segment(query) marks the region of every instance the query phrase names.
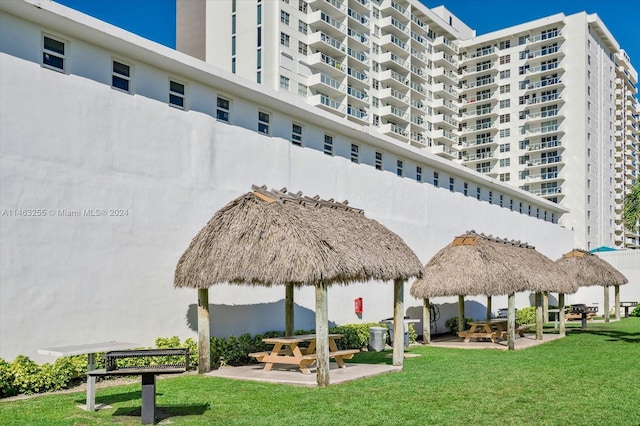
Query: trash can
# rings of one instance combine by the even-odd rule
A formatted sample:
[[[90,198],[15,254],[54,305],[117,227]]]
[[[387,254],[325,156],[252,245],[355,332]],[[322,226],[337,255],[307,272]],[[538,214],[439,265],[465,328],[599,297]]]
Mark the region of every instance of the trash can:
[[[393,344],[394,330],[393,321],[389,321],[388,323],[387,321],[389,334],[390,343]],[[405,322],[404,329],[404,347],[409,347],[409,333],[408,328],[406,323]]]
[[[369,330],[370,333],[368,347],[369,351],[374,351],[379,352],[384,350],[386,342],[386,338],[385,334],[387,329],[383,327],[370,327]]]

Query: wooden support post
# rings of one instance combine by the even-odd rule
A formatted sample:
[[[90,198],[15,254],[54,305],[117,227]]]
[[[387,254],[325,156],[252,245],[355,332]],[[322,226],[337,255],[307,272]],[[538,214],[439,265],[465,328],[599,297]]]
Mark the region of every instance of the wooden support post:
[[[610,295],[609,286],[605,284],[604,289],[604,322],[606,323],[610,322],[610,312],[609,314],[610,299],[609,301]]]
[[[507,333],[507,338],[508,350],[515,350],[515,304],[515,293],[510,293],[508,296],[508,310]]]
[[[559,293],[558,297],[559,313],[558,312],[559,318],[559,334],[560,336],[564,336],[566,335],[565,326],[565,294],[563,293]]]
[[[614,288],[614,293],[615,313],[615,318],[616,320],[620,320],[621,316],[620,309],[620,289],[619,285],[615,285]]]
[[[210,319],[208,289],[198,289],[198,369],[198,373],[202,374],[210,372],[211,367],[210,350]]]
[[[536,310],[535,308],[536,316],[536,340],[543,340],[543,299],[542,292],[536,292],[535,294]]]
[[[424,298],[423,301],[423,344],[431,344],[430,324],[431,320],[431,315],[429,298]]]
[[[404,282],[401,278],[394,280],[394,324],[393,355],[392,362],[394,366],[403,366],[404,358],[404,308],[403,304],[404,294]]]
[[[285,336],[289,337],[294,335],[294,287],[292,283],[287,283],[285,286]]]
[[[549,292],[545,291],[544,293],[543,291],[543,321],[545,322],[549,322]]]
[[[492,316],[492,296],[488,295],[490,296],[487,296],[487,301],[486,318],[487,320],[491,320]]]
[[[464,296],[459,294],[458,299],[458,331],[463,331],[466,329],[465,324],[465,317],[464,300]]]
[[[316,313],[315,322],[316,326],[317,382],[318,387],[326,387],[330,385],[329,367],[330,369],[329,358],[328,320],[327,283],[323,281],[315,285],[316,301]]]

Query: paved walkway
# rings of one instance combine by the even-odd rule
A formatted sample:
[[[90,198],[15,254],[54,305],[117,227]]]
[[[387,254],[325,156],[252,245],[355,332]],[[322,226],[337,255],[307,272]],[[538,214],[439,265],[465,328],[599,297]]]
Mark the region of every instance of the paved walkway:
[[[466,342],[461,338],[450,336],[443,338],[435,338],[429,346],[435,347],[439,347],[465,349],[485,349],[508,350],[507,341],[498,340],[495,344],[489,340],[483,340],[477,341],[473,338],[470,342]],[[515,342],[515,350],[519,350],[524,349],[564,337],[557,334],[543,334],[543,340],[536,340],[535,334],[525,334],[525,337],[516,336]]]

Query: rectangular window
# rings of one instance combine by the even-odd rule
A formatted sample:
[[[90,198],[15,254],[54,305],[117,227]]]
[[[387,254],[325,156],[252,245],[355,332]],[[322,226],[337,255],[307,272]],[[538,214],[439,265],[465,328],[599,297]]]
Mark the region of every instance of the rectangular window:
[[[503,182],[511,181],[510,180],[510,173],[504,173],[499,175],[499,180]]]
[[[493,195],[492,191],[489,191],[489,196],[488,200],[490,204],[493,204]]]
[[[510,135],[510,129],[501,129],[499,132],[499,137],[502,138],[509,137]],[[508,143],[507,145],[509,145]]]
[[[436,187],[440,186],[439,185],[439,173],[434,171],[433,174],[433,185]]]
[[[301,33],[306,35],[308,32],[308,24],[300,20],[299,22],[298,31]]]
[[[169,105],[184,109],[185,105],[185,88],[184,84],[176,82],[177,81],[170,80],[169,95]]]
[[[112,87],[126,92],[130,94],[130,83],[131,73],[130,66],[117,61],[113,60],[112,65]]]
[[[382,153],[378,152],[375,152],[375,168],[378,170],[382,170]]]
[[[289,25],[290,21],[290,14],[286,12],[281,10],[280,14],[281,16],[280,18],[282,23],[286,24],[284,25]]]
[[[481,198],[481,189],[482,188],[478,187],[476,189],[476,196],[477,200],[480,200]]]
[[[261,111],[259,111],[258,114],[258,132],[263,133],[261,134],[269,135],[269,130],[270,118],[269,114]]]
[[[324,153],[327,155],[333,155],[333,137],[325,134],[324,137]]]
[[[308,87],[305,85],[301,83],[298,83],[298,95],[306,97],[308,92]]]
[[[513,199],[510,199],[509,205],[510,211],[513,211]]]
[[[308,49],[308,45],[301,41],[299,41],[298,51],[300,54],[307,55]]]
[[[257,29],[257,47],[261,47],[262,45],[261,40],[262,42],[262,28],[260,25]]]
[[[504,70],[499,72],[501,73],[499,75],[501,80],[502,79],[509,78],[510,76],[510,70]]]
[[[500,195],[499,198],[499,203],[500,207],[503,207],[504,200],[504,196],[502,195]]]
[[[500,86],[500,93],[503,94],[510,93],[510,85],[508,84],[506,85],[504,85]]]
[[[281,32],[281,39],[280,41],[283,46],[289,47],[290,43],[290,36],[287,34],[283,32]]]
[[[454,178],[452,177],[450,177],[449,180],[449,190],[452,192],[454,192],[455,184]]]
[[[227,99],[221,97],[217,97],[217,105],[216,116],[219,121],[227,122],[228,124],[230,117],[230,101]]]
[[[421,166],[417,166],[416,169],[416,181],[421,182],[422,182],[422,168]]]
[[[356,144],[351,144],[351,162],[358,164],[359,162],[359,146]]]
[[[260,4],[258,4],[257,7],[257,25],[261,25],[262,15],[262,5]],[[257,2],[259,3],[259,1]]]
[[[402,160],[397,160],[397,176],[403,177],[403,168],[404,164]]]
[[[47,36],[43,36],[43,54],[42,65],[48,68],[64,72],[65,70],[65,42]]]
[[[500,167],[506,167],[510,166],[510,158],[504,158],[499,160]]]
[[[500,144],[499,147],[499,151],[502,153],[506,152],[510,152],[510,144],[508,143],[504,143],[506,144]]]
[[[499,102],[500,108],[509,108],[510,106],[510,99],[503,99],[505,100],[500,100],[500,104]]]
[[[499,60],[500,64],[505,64],[510,63],[510,55],[502,55],[504,56],[500,56]]]
[[[302,126],[298,124],[292,123],[292,133],[291,140],[292,144],[299,146],[302,146],[303,138],[303,130]]]
[[[306,2],[303,0],[299,0],[298,8],[300,12],[307,13],[307,2]]]
[[[289,78],[288,78],[284,76],[280,76],[280,87],[288,91],[289,89]]]
[[[510,40],[505,40],[507,41],[501,41],[499,45],[500,50],[501,49],[505,49],[510,48]]]

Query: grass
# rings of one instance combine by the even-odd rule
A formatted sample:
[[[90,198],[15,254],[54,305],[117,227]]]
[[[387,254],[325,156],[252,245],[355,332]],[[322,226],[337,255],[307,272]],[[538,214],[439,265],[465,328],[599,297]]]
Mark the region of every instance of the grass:
[[[587,330],[570,329],[567,337],[521,351],[465,350],[414,346],[409,351],[423,356],[405,359],[404,371],[319,389],[213,378],[189,375],[157,381],[157,413],[161,424],[182,425],[269,425],[273,424],[312,425],[378,425],[382,424],[405,425],[531,425],[640,425],[640,318],[629,318],[609,324],[590,323]],[[76,408],[84,402],[84,392],[38,396],[22,400],[0,402],[0,425],[129,425],[140,424],[140,383],[136,383],[97,390],[96,402],[110,404],[113,408],[90,413]],[[363,363],[391,363],[384,353],[361,353],[352,361]]]

